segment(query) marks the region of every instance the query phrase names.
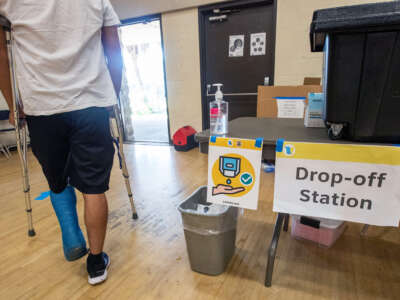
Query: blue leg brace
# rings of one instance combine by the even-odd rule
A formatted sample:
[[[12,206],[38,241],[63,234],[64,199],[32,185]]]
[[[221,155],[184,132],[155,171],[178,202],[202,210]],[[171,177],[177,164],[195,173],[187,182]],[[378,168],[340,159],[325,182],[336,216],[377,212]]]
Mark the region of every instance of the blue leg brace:
[[[65,190],[58,194],[50,192],[50,196],[51,202],[58,219],[61,228],[62,234],[63,247],[65,258],[69,261],[75,260],[83,256],[87,253],[86,242],[79,225],[76,207],[76,195],[73,187],[67,186]]]

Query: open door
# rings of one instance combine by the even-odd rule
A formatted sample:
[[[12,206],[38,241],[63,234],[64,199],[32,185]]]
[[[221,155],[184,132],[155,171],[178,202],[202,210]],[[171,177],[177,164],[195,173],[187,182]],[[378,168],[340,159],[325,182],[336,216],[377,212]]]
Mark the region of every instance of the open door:
[[[120,28],[120,35],[122,47],[125,70],[125,78],[121,95],[121,100],[123,109],[125,140],[130,142],[170,143],[167,103],[165,81],[165,75],[163,50],[161,30],[161,21],[159,16],[124,21]]]

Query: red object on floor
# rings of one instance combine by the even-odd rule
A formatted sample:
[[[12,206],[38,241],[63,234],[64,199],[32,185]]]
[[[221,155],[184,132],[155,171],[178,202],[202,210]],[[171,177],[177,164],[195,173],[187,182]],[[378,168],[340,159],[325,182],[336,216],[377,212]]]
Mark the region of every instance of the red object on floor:
[[[190,126],[185,126],[177,130],[173,136],[173,142],[174,146],[177,151],[187,151],[192,149],[198,146],[198,144],[195,139],[196,130]]]

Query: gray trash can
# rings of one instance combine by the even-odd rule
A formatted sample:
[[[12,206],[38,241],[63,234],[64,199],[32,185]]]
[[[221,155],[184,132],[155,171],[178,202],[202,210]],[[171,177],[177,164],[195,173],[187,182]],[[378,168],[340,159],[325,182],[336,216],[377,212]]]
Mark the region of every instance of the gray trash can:
[[[183,202],[179,205],[178,209],[181,213],[190,264],[193,271],[210,275],[217,275],[223,273],[234,253],[238,213],[238,208],[229,206],[207,203],[207,186],[202,186]]]

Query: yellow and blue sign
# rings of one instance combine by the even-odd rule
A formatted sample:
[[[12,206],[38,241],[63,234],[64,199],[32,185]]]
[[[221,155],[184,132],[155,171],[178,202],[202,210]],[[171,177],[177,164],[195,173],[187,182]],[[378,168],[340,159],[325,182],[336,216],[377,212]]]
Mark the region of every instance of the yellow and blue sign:
[[[257,209],[259,182],[263,139],[257,139],[253,140],[233,138],[211,137],[209,147],[208,202],[253,209]]]
[[[379,145],[375,145],[339,144],[313,143],[284,141],[283,139],[278,139],[276,146],[276,157],[279,158],[305,159],[334,161],[343,162],[366,163],[393,165],[400,165],[400,147],[396,145],[391,146]]]

